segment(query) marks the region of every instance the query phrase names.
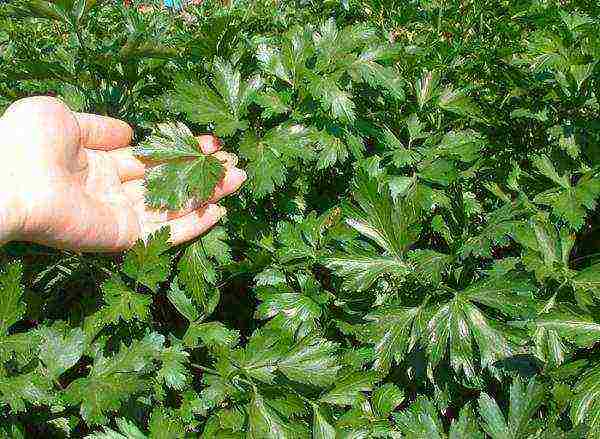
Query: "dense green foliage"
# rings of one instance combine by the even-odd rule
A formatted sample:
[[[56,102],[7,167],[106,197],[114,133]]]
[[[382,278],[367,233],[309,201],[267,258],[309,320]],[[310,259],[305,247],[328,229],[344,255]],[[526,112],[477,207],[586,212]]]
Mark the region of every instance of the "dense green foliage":
[[[170,249],[166,229],[121,256],[83,255],[18,243],[5,246],[0,284],[0,429],[9,437],[168,438],[190,437],[221,438],[600,438],[600,211],[596,205],[600,194],[600,7],[594,1],[366,0],[257,0],[207,1],[180,14],[165,11],[149,14],[105,0],[23,0],[3,7],[0,26],[0,106],[35,93],[57,94],[74,109],[122,117],[136,128],[138,154],[167,161],[146,175],[149,204],[176,208],[191,199],[204,200],[224,170],[216,160],[197,154],[192,133],[216,132],[230,151],[238,153],[250,179],[239,194],[224,201],[229,213],[224,223],[194,242]]]

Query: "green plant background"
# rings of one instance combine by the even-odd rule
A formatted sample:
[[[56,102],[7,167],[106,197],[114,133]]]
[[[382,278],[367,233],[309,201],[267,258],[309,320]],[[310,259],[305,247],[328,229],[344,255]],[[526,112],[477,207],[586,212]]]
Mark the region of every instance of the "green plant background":
[[[142,145],[161,123],[183,123],[194,133],[216,132],[228,150],[237,153],[250,178],[239,194],[224,201],[229,213],[223,223],[194,242],[170,249],[166,229],[122,255],[83,255],[14,242],[1,249],[0,300],[0,430],[5,437],[170,438],[596,438],[600,436],[600,307],[600,212],[600,107],[600,5],[593,1],[365,0],[319,1],[235,0],[190,6],[181,14],[159,9],[146,14],[118,2],[83,0],[21,0],[0,6],[0,109],[20,98],[37,94],[55,94],[76,110],[110,115],[128,121],[135,129],[139,153],[159,154]],[[167,193],[187,186],[176,166],[165,174]],[[165,205],[170,195],[153,188],[147,201]],[[179,140],[163,136],[161,147],[168,148]]]

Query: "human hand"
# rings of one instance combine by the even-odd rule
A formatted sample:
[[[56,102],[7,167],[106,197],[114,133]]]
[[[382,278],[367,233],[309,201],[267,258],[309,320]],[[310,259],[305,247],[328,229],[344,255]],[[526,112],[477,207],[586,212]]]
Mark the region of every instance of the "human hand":
[[[0,220],[6,240],[25,240],[60,248],[81,251],[118,251],[128,248],[141,238],[164,226],[170,226],[172,243],[176,244],[192,239],[209,229],[222,218],[226,211],[215,203],[223,197],[237,190],[246,179],[246,172],[235,167],[237,156],[219,150],[220,146],[216,138],[207,135],[198,137],[202,151],[207,154],[213,154],[224,163],[226,173],[208,204],[201,206],[191,206],[178,212],[153,210],[145,206],[143,176],[147,165],[135,157],[128,146],[132,138],[132,129],[124,122],[108,117],[71,112],[60,100],[47,97],[34,97],[21,100],[11,105],[0,119],[0,150],[3,161],[0,165]]]

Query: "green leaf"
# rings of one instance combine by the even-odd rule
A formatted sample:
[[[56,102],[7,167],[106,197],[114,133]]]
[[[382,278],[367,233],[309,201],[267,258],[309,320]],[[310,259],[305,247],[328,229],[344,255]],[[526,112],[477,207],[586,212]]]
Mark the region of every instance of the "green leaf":
[[[266,286],[273,286],[282,284],[286,283],[286,278],[284,272],[278,269],[268,268],[261,272],[254,277],[255,282],[257,287]]]
[[[233,347],[238,344],[240,333],[236,330],[229,329],[220,322],[209,322],[205,323],[191,323],[183,338],[183,342],[188,346],[196,346],[199,339],[208,347]]]
[[[518,377],[514,379],[510,389],[510,401],[508,417],[508,424],[514,438],[515,437],[527,437],[530,433],[529,428],[529,424],[535,413],[542,403],[545,396],[545,389],[534,380],[536,379],[531,379],[526,385]]]
[[[49,327],[43,327],[38,330],[41,340],[39,348],[39,358],[43,363],[47,369],[50,376],[56,379],[63,373],[69,369],[77,363],[83,355],[85,347],[85,337],[83,331],[79,328],[74,328],[68,331],[64,330],[60,331]]]
[[[410,270],[410,265],[396,258],[379,256],[378,254],[363,254],[355,253],[353,254],[342,254],[328,258],[324,262],[325,266],[332,270],[336,274],[344,279],[344,287],[356,291],[363,291],[367,289],[379,278],[384,275],[391,275],[403,278],[409,274]]]
[[[248,125],[246,121],[240,120],[232,111],[222,96],[220,96],[211,89],[205,83],[188,79],[180,78],[175,83],[174,91],[167,95],[165,99],[167,106],[174,112],[184,112],[192,122],[203,124],[214,123],[214,131],[217,136],[229,136],[235,134],[236,131],[247,129]]]
[[[161,366],[157,373],[156,377],[158,381],[164,383],[166,386],[176,390],[183,390],[188,382],[189,378],[186,367],[188,360],[189,354],[184,350],[180,344],[173,344],[173,345],[162,350],[159,357],[159,361],[161,362]]]
[[[460,115],[467,116],[477,121],[481,122],[485,121],[482,111],[476,103],[466,94],[468,90],[464,89],[454,89],[451,87],[446,87],[446,89],[441,93],[438,104],[440,108]]]
[[[142,378],[141,373],[160,352],[164,341],[164,337],[155,333],[151,333],[141,340],[133,342],[130,347],[122,346],[118,353],[111,357],[105,357],[101,354],[98,355],[88,376],[78,378],[71,382],[65,390],[64,397],[66,402],[70,404],[81,404],[80,413],[83,419],[90,424],[101,424],[106,422],[106,415],[110,412],[118,410],[123,402],[146,387],[147,383]]]
[[[395,134],[387,127],[380,132],[380,142],[384,148],[391,151],[392,159],[394,165],[400,168],[407,166],[416,164],[421,158],[421,154],[416,150],[405,147]]]
[[[470,255],[485,257],[491,257],[494,248],[506,245],[509,243],[508,237],[512,235],[516,227],[522,224],[521,219],[527,211],[516,203],[506,203],[501,207],[491,212],[487,217],[485,223],[477,234],[466,239],[462,245],[459,251],[460,256],[464,258]]]
[[[437,312],[428,323],[427,351],[431,362],[431,367],[436,367],[445,356],[446,351],[449,347],[450,365],[458,373],[462,372],[468,380],[476,382],[479,378],[475,366],[475,359],[474,342],[477,346],[480,354],[482,368],[492,368],[497,361],[508,357],[514,354],[514,349],[502,332],[490,325],[490,322],[478,308],[466,300],[468,293],[463,297],[462,292],[449,302],[438,308]]]
[[[130,322],[136,319],[143,321],[147,319],[150,314],[150,307],[152,303],[152,298],[148,295],[137,293],[130,289],[119,276],[114,275],[101,285],[105,305],[101,310],[104,321],[111,323],[118,323],[121,319],[126,322]]]
[[[216,186],[224,177],[225,169],[221,162],[213,156],[202,154],[198,141],[184,124],[163,124],[158,126],[158,132],[151,136],[149,140],[136,148],[135,153],[139,156],[149,160],[162,162],[148,169],[145,174],[146,196],[146,202],[152,207],[156,208],[176,210],[191,206],[197,206],[207,201],[213,194]]]
[[[401,432],[409,439],[445,439],[443,427],[435,407],[428,399],[421,396],[406,409],[401,412],[394,415],[394,418]]]
[[[188,429],[180,419],[172,411],[162,407],[158,407],[153,410],[149,423],[150,437],[152,439],[175,439],[183,437],[186,435]]]
[[[503,415],[495,401],[485,393],[482,393],[478,400],[479,408],[479,412],[484,422],[483,426],[487,434],[493,439],[510,439],[513,437],[507,425]]]
[[[253,99],[255,103],[262,107],[264,109],[262,117],[266,118],[270,118],[276,115],[279,115],[287,113],[290,111],[290,107],[285,103],[280,94],[273,90],[267,90],[267,91],[256,94]]]
[[[466,130],[464,131],[451,131],[445,134],[440,143],[433,148],[429,153],[435,156],[445,156],[459,159],[464,162],[471,162],[479,158],[481,151],[485,146],[485,142],[482,135],[472,130]]]
[[[600,340],[600,324],[594,322],[590,316],[585,316],[577,313],[572,310],[562,306],[561,308],[553,310],[547,313],[542,314],[531,324],[537,328],[542,328],[548,331],[553,331],[561,337],[572,343],[580,347],[592,347],[596,342]]]
[[[0,336],[4,336],[10,327],[21,319],[25,312],[25,303],[22,302],[23,288],[21,284],[22,272],[23,268],[21,264],[17,262],[12,262],[4,267],[0,275]]]
[[[342,140],[324,131],[319,131],[316,135],[316,143],[320,144],[320,149],[317,160],[317,168],[321,170],[332,166],[337,162],[341,163],[345,162],[348,157],[348,150],[346,146],[342,141]]]
[[[289,84],[293,84],[293,74],[284,63],[280,48],[272,47],[266,44],[259,44],[257,48],[256,55],[259,62],[259,65],[263,71],[272,75]]]
[[[52,384],[49,377],[43,375],[43,371],[35,370],[31,372],[13,376],[0,376],[0,406],[6,405],[10,406],[11,411],[15,413],[25,412],[28,406],[27,402],[33,406],[49,405],[54,402],[56,395],[52,388]]]
[[[312,335],[302,339],[288,352],[285,355],[278,364],[278,370],[290,380],[305,384],[321,387],[325,387],[333,382],[340,368],[338,360],[335,354],[338,348],[337,344]]]
[[[356,182],[356,188],[353,194],[357,206],[351,206],[348,210],[347,224],[365,237],[373,241],[378,245],[389,255],[401,260],[411,244],[417,239],[420,232],[420,225],[416,220],[417,213],[412,206],[402,203],[394,203],[390,195],[381,191],[376,179],[360,174]]]
[[[418,307],[412,308],[393,307],[376,310],[364,316],[367,321],[367,340],[374,344],[375,354],[375,361],[373,365],[374,369],[384,372],[389,371],[393,363],[400,364],[406,355],[415,345],[420,338],[423,330],[423,310]]]
[[[518,377],[514,379],[510,389],[510,401],[508,417],[509,418],[505,419],[500,409],[495,401],[485,393],[481,394],[478,400],[480,414],[484,421],[483,425],[484,429],[492,439],[512,439],[528,437],[532,432],[530,423],[533,416],[541,404],[544,398],[544,389],[532,378],[526,386]]]
[[[312,429],[312,435],[313,439],[336,439],[336,430],[328,421],[323,414],[319,407],[315,404],[313,407],[314,413]]]
[[[148,237],[145,242],[140,239],[126,254],[123,263],[122,271],[131,278],[147,287],[154,292],[158,289],[158,284],[165,281],[169,274],[172,257],[166,253],[170,246],[169,240],[170,234],[169,229],[164,227]]]
[[[321,104],[323,110],[329,112],[336,119],[343,123],[353,124],[356,118],[355,109],[355,104],[351,99],[351,95],[341,89],[333,78],[326,76],[315,76],[311,79],[310,90],[312,94]]]
[[[283,285],[280,285],[274,288],[262,287],[257,288],[257,298],[262,302],[256,309],[255,317],[259,319],[266,319],[275,318],[281,322],[281,327],[287,329],[292,333],[297,333],[302,326],[301,334],[309,332],[315,328],[318,320],[322,313],[321,305],[308,295],[296,292]]]
[[[480,430],[472,409],[470,405],[465,405],[460,411],[458,420],[453,421],[450,427],[448,438],[451,439],[461,439],[465,438],[476,439],[484,439],[485,435]]]
[[[399,387],[392,383],[387,383],[373,391],[372,399],[373,407],[378,416],[387,418],[402,402],[405,397],[404,392]]]
[[[511,317],[530,316],[534,313],[534,305],[533,294],[535,290],[533,286],[527,281],[522,279],[518,279],[514,278],[491,278],[473,284],[461,292],[461,296],[469,300],[498,310]]]
[[[452,256],[437,252],[433,250],[424,250],[418,249],[409,252],[407,256],[412,265],[414,274],[422,283],[435,285],[440,283],[442,276],[446,271],[453,260]]]
[[[249,161],[247,170],[254,197],[261,198],[273,191],[284,183],[288,168],[301,160],[310,160],[314,154],[310,130],[303,126],[297,125],[284,124],[271,129],[260,139],[250,134],[246,135],[240,146],[240,154]]]
[[[86,439],[147,439],[147,436],[132,422],[122,418],[118,418],[116,421],[118,432],[107,427],[103,427],[103,432],[97,432],[86,436]]]
[[[190,323],[195,321],[199,319],[200,315],[198,311],[192,301],[186,295],[184,291],[179,288],[178,280],[176,276],[170,286],[167,296],[169,300],[175,307]]]
[[[594,210],[597,204],[597,199],[600,195],[600,180],[591,173],[587,173],[580,177],[575,186],[571,186],[566,176],[557,178],[565,180],[559,188],[553,188],[539,194],[534,198],[534,202],[539,204],[551,206],[555,215],[569,223],[576,230],[580,229],[583,225],[588,210]]]
[[[435,95],[439,93],[438,88],[440,77],[440,72],[436,70],[430,71],[425,70],[422,77],[417,81],[415,85],[415,89],[417,97],[417,103],[419,104],[419,108],[422,110],[426,103],[428,103]]]
[[[375,88],[380,87],[395,99],[401,101],[405,99],[403,87],[403,82],[398,72],[394,69],[390,67],[385,67],[375,61],[379,52],[376,48],[369,48],[361,53],[353,64],[351,74],[354,74],[356,78],[366,83]]]
[[[580,271],[571,279],[571,283],[575,289],[581,291],[585,292],[590,293],[596,297],[596,298],[600,298],[600,264],[595,264],[585,269]]]
[[[333,388],[323,394],[319,399],[319,402],[343,406],[352,405],[361,401],[364,397],[363,392],[369,392],[380,379],[376,372],[352,372],[338,378]]]
[[[560,176],[554,167],[554,166],[548,157],[544,155],[539,156],[535,156],[532,161],[532,163],[536,168],[539,172],[555,183],[564,188],[567,189],[571,187],[569,180],[566,176]]]
[[[249,406],[249,424],[248,439],[288,439],[309,438],[309,432],[300,428],[299,429],[298,425],[285,420],[273,409],[266,403],[260,394],[255,393]]]
[[[587,369],[577,384],[574,389],[575,396],[571,401],[570,416],[572,421],[575,425],[582,424],[589,428],[587,436],[589,438],[597,437],[600,433],[600,365],[595,363],[592,367]]]
[[[220,297],[220,292],[216,285],[218,281],[218,273],[215,266],[211,260],[218,251],[220,247],[224,253],[218,254],[219,260],[227,260],[220,258],[225,258],[229,255],[227,247],[222,247],[223,242],[219,240],[218,236],[212,235],[213,230],[207,235],[197,240],[186,248],[177,266],[179,272],[178,279],[185,286],[185,290],[195,304],[197,305],[204,316],[208,316],[213,312],[219,301]],[[221,231],[217,230],[215,233],[221,236]],[[206,239],[206,245],[204,245]]]

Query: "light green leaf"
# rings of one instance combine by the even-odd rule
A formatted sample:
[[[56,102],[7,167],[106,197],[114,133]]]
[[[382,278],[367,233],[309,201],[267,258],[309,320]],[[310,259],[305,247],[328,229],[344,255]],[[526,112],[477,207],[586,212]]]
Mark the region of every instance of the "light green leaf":
[[[484,421],[483,427],[488,435],[493,439],[511,439],[513,438],[500,409],[494,400],[485,393],[482,393],[478,400],[479,408],[479,412]]]
[[[411,404],[408,408],[398,413],[394,413],[394,418],[401,432],[409,439],[445,439],[444,430],[435,407],[429,400],[420,395],[415,402]]]
[[[266,44],[261,44],[257,46],[256,56],[262,70],[273,75],[283,81],[289,84],[293,84],[292,74],[284,64],[281,52],[279,48],[269,46]]]
[[[250,183],[253,188],[253,195],[257,198],[261,198],[273,191],[284,183],[288,167],[295,165],[301,160],[307,161],[314,156],[314,152],[310,130],[303,126],[284,124],[270,130],[260,139],[248,133],[242,140],[240,147],[240,154],[249,161],[247,168]]]
[[[0,275],[0,336],[4,336],[9,328],[23,317],[25,310],[25,303],[22,302],[23,288],[21,284],[22,272],[23,269],[21,264],[17,262],[12,262],[4,267]]]
[[[137,293],[129,288],[118,275],[114,275],[101,285],[105,305],[101,310],[103,320],[110,323],[118,323],[121,319],[126,322],[130,322],[134,320],[146,320],[150,314],[150,307],[152,303],[152,298],[148,295]]]
[[[169,300],[175,307],[189,322],[193,322],[199,319],[200,315],[198,311],[191,300],[186,296],[184,291],[179,288],[178,280],[176,276],[170,286],[167,296]]]
[[[465,405],[460,411],[458,420],[453,421],[450,427],[448,438],[451,439],[484,439],[485,435],[480,430],[472,409],[470,405]]]
[[[146,238],[146,242],[140,240],[126,253],[123,264],[122,270],[126,275],[145,286],[154,292],[158,289],[158,284],[165,281],[169,274],[172,257],[166,253],[170,246],[169,240],[170,236],[169,228],[165,227]]]
[[[315,136],[316,143],[320,146],[320,150],[318,153],[317,164],[317,168],[321,170],[332,166],[337,162],[341,163],[345,162],[348,157],[348,151],[346,146],[342,141],[342,140],[330,134],[325,131],[321,130]]]
[[[377,388],[373,393],[372,398],[373,408],[379,417],[386,418],[400,405],[405,398],[404,392],[399,387],[392,383],[387,383],[382,386]]]
[[[570,415],[572,422],[576,425],[584,425],[589,428],[587,438],[591,439],[600,435],[600,364],[595,363],[592,367],[587,369],[577,384],[574,389],[575,396],[571,401]]]
[[[183,342],[188,346],[195,347],[200,339],[207,347],[234,347],[239,342],[239,332],[236,330],[232,330],[226,327],[220,322],[209,322],[205,323],[191,323],[183,338]]]
[[[416,82],[415,89],[417,97],[417,103],[419,104],[419,108],[422,110],[425,104],[429,102],[438,92],[439,94],[438,87],[440,76],[440,72],[435,70],[433,71],[429,71],[425,70],[421,78]]]
[[[63,394],[66,402],[75,405],[81,404],[80,411],[81,416],[87,423],[92,425],[105,423],[107,413],[120,409],[121,403],[145,388],[147,384],[140,374],[157,356],[161,350],[165,338],[155,333],[151,333],[141,340],[133,342],[131,346],[122,346],[118,353],[111,357],[105,357],[100,354],[96,359],[89,375],[84,377],[78,378],[71,382]]]
[[[245,129],[249,126],[246,121],[240,120],[235,116],[223,98],[216,93],[204,83],[192,80],[180,78],[176,81],[174,91],[166,96],[165,100],[168,107],[175,112],[184,112],[191,121],[201,124],[207,124],[214,123],[214,131],[217,136],[228,136],[233,135],[236,131]]]
[[[578,272],[571,280],[571,282],[574,288],[580,291],[590,293],[596,297],[596,298],[600,298],[600,264],[596,264]]]
[[[300,340],[282,359],[278,365],[278,370],[291,380],[310,385],[321,387],[325,387],[333,382],[340,368],[339,362],[336,356],[338,346],[334,343],[315,336],[309,336]]]
[[[291,439],[308,438],[309,434],[307,430],[299,429],[297,424],[289,422],[289,420],[285,420],[273,409],[266,403],[261,395],[255,393],[249,406],[249,424],[248,439]]]
[[[336,274],[344,279],[344,286],[350,290],[363,291],[367,289],[379,278],[384,275],[391,275],[403,278],[407,276],[410,272],[410,265],[396,258],[380,256],[376,254],[341,254],[337,256],[328,258],[324,262],[325,266],[332,270]]]
[[[323,110],[330,112],[331,116],[341,122],[350,124],[354,122],[356,118],[355,109],[355,104],[352,100],[350,94],[340,88],[333,78],[326,76],[315,76],[310,83],[310,89],[312,94],[321,104]]]
[[[103,427],[103,432],[96,432],[86,436],[85,439],[147,439],[147,437],[133,422],[119,417],[116,421],[118,432],[107,427]]]
[[[343,406],[352,405],[360,401],[364,398],[363,392],[371,391],[374,385],[379,381],[379,375],[375,372],[352,372],[337,379],[334,387],[319,397],[319,402]]]
[[[596,342],[600,340],[600,324],[593,321],[591,317],[579,314],[565,307],[562,307],[540,315],[532,324],[534,327],[556,332],[559,336],[580,347],[592,347]]]
[[[203,315],[207,316],[213,312],[219,301],[220,297],[220,290],[215,286],[218,280],[217,273],[213,264],[209,258],[208,250],[203,244],[205,238],[203,237],[187,247],[177,266],[179,272],[178,279],[184,285],[186,293],[199,308]]]
[[[330,424],[322,413],[317,404],[313,405],[314,413],[312,431],[312,435],[313,439],[336,439],[336,429]]]
[[[569,180],[566,176],[561,176],[559,175],[550,159],[544,155],[543,155],[533,157],[532,163],[536,168],[539,172],[563,188],[568,189],[571,187]]]
[[[166,386],[176,390],[183,390],[188,382],[189,381],[189,377],[186,366],[188,362],[189,354],[182,348],[181,344],[174,344],[167,348],[163,349],[159,356],[159,360],[162,366],[157,370],[156,379],[160,382],[164,383]]]
[[[421,321],[423,310],[418,307],[410,308],[392,307],[374,311],[364,316],[367,323],[367,340],[374,344],[375,354],[375,361],[373,365],[374,369],[384,372],[389,371],[393,363],[400,364],[404,357],[415,345],[421,336],[423,329],[423,324]]]
[[[446,272],[453,259],[451,255],[440,253],[433,250],[424,250],[418,249],[410,251],[407,255],[408,260],[410,261],[414,271],[413,272],[416,277],[424,284],[439,284],[442,279],[442,275]]]
[[[38,330],[41,339],[39,349],[39,358],[48,370],[49,375],[55,379],[76,364],[80,359],[84,352],[85,347],[85,337],[83,331],[79,328],[74,328],[68,331],[55,329],[50,327],[43,327]]]

